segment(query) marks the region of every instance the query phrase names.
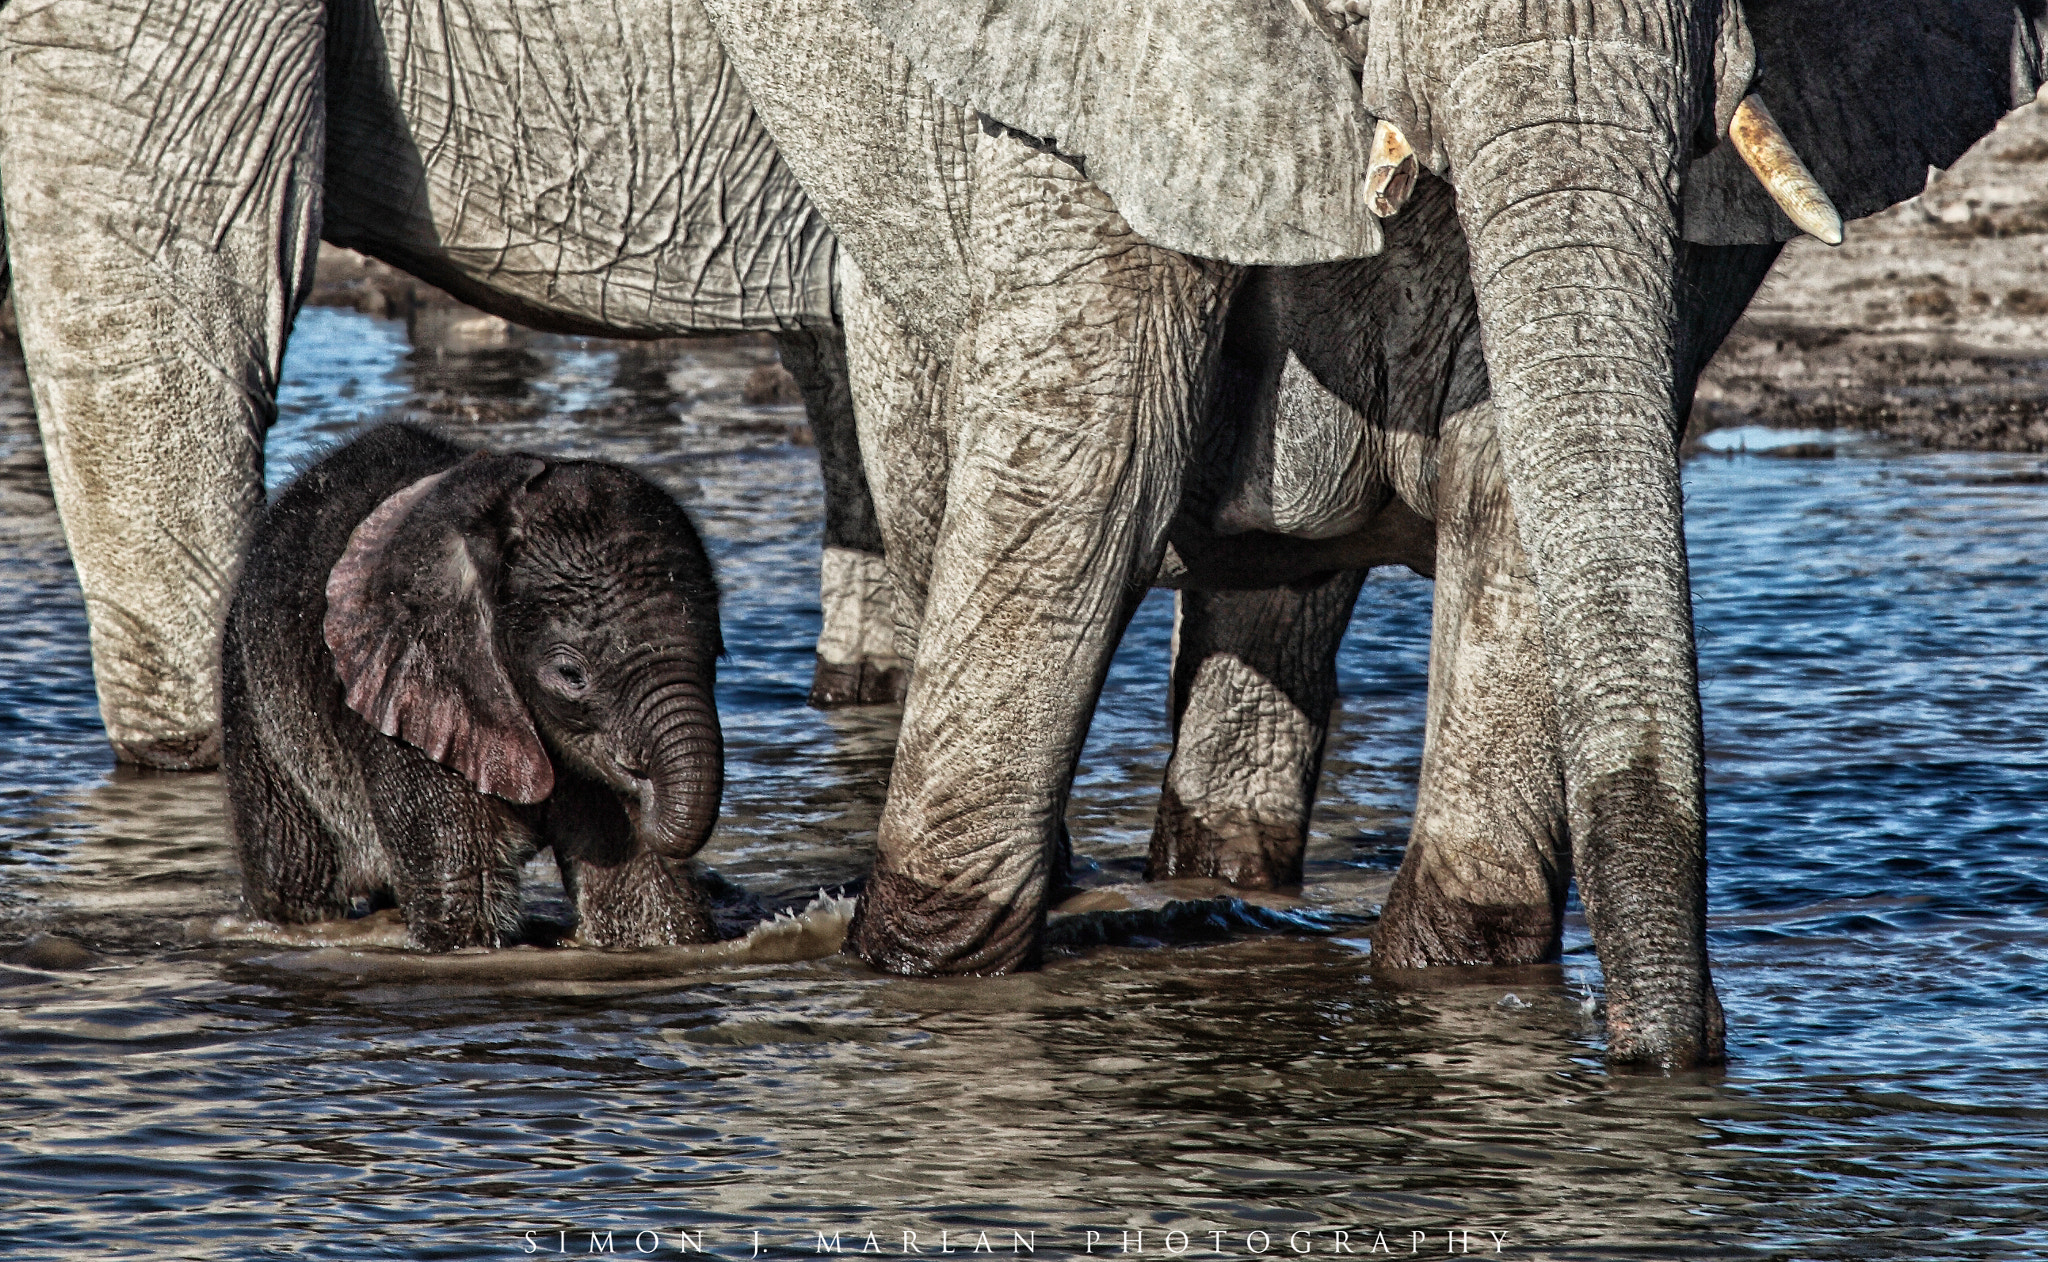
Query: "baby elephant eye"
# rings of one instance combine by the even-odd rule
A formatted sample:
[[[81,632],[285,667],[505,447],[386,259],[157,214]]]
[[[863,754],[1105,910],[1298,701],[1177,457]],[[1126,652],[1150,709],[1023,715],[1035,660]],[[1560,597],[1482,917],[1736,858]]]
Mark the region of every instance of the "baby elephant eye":
[[[546,673],[550,681],[559,690],[572,695],[580,695],[588,689],[589,681],[583,666],[575,660],[563,656],[550,660]]]

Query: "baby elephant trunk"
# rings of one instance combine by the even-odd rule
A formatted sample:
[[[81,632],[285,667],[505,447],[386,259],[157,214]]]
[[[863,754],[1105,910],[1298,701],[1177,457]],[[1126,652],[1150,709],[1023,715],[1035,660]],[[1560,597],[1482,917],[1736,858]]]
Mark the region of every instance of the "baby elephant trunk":
[[[708,663],[700,667],[678,668],[653,681],[638,707],[645,736],[646,778],[642,785],[636,827],[639,841],[661,859],[675,863],[691,857],[707,841],[717,817],[722,789],[722,735],[712,695],[711,669]]]

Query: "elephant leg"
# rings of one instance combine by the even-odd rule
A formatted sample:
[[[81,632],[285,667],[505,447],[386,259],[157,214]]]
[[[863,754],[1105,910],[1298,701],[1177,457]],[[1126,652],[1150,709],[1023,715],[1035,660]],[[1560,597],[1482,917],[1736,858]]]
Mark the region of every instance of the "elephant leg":
[[[474,790],[461,777],[401,743],[373,736],[360,743],[366,782],[379,790],[370,796],[371,820],[391,875],[394,896],[414,941],[424,949],[437,951],[504,944],[516,938],[522,922],[521,868],[537,849],[541,837],[519,810],[503,800]]]
[[[713,941],[718,937],[706,898],[687,863],[664,862],[653,849],[638,842],[622,806],[607,788],[564,776],[546,806],[546,831],[578,918],[577,936],[585,945],[607,949],[629,949]]]
[[[1031,966],[1039,956],[1051,868],[1078,754],[1117,639],[1158,567],[1194,427],[1194,410],[1236,270],[1160,250],[1136,238],[1102,193],[1071,164],[1008,133],[987,133],[975,151],[973,248],[986,267],[983,302],[955,354],[949,424],[954,451],[898,751],[879,836],[876,867],[849,931],[848,949],[880,968],[911,974],[996,973]]]
[[[883,551],[895,625],[895,650],[906,663],[915,659],[939,526],[945,512],[950,453],[942,412],[951,346],[937,351],[911,330],[902,313],[867,282],[851,260],[842,254],[841,294],[848,364],[858,431],[856,448],[863,467]]]
[[[217,642],[238,559],[263,497],[263,436],[275,413],[275,392],[288,330],[310,280],[317,241],[322,154],[323,13],[317,0],[169,6],[84,0],[0,7],[0,156],[19,330],[57,503],[86,604],[102,719],[119,758],[169,769],[209,767],[219,759]]]
[[[816,443],[825,493],[825,523],[820,592],[823,619],[809,704],[817,708],[901,702],[907,685],[908,662],[897,654],[894,604],[880,527],[861,458],[845,336],[837,330],[803,330],[776,334],[783,363],[799,384]]]
[[[613,950],[711,942],[718,937],[708,903],[692,875],[672,870],[644,846],[611,861],[585,853],[564,860],[565,886],[571,891],[578,918],[577,938],[583,945]]]
[[[253,916],[281,925],[344,918],[351,903],[342,886],[342,846],[326,828],[290,776],[274,765],[253,733],[230,731],[223,743],[222,762],[235,791],[229,794],[230,832],[236,841],[245,899]]]
[[[1490,403],[1482,403],[1447,420],[1439,451],[1437,502],[1438,549],[1425,747],[1411,838],[1375,937],[1374,956],[1392,967],[1531,962],[1557,959],[1563,909],[1572,871],[1559,731],[1543,645],[1534,579],[1516,530],[1492,430]]]
[[[1260,590],[1205,591],[1185,589],[1178,593],[1172,704],[1174,741],[1152,840],[1146,878],[1213,877],[1253,890],[1300,885],[1304,850],[1336,691],[1336,654],[1366,571],[1338,571],[1316,583]]]

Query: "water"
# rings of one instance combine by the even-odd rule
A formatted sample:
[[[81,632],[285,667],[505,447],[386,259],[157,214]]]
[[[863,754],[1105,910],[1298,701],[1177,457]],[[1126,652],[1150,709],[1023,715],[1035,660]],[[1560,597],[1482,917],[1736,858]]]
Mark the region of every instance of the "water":
[[[1906,453],[1813,435],[1774,458],[1759,434],[1688,464],[1687,489],[1710,753],[1712,943],[1731,1036],[1725,1075],[1611,1076],[1599,1063],[1596,963],[1576,922],[1562,967],[1463,972],[1418,988],[1375,981],[1358,938],[1247,934],[1221,944],[1063,951],[1038,975],[941,983],[883,978],[839,958],[661,968],[540,967],[533,953],[414,966],[374,952],[218,940],[236,900],[216,778],[113,770],[97,727],[81,611],[42,476],[17,358],[0,366],[0,942],[51,930],[88,945],[91,958],[66,960],[51,943],[0,972],[0,1241],[11,1258],[465,1258],[705,1247],[732,1258],[817,1255],[819,1232],[849,1251],[937,1246],[1011,1253],[1016,1230],[1046,1255],[1139,1248],[1149,1257],[1387,1251],[1440,1258],[1450,1246],[1528,1258],[2014,1259],[2048,1254],[2048,819],[2048,482],[2036,457]],[[308,311],[290,357],[272,481],[331,438],[394,410],[491,443],[630,458],[696,511],[728,593],[720,699],[730,754],[726,814],[705,860],[763,896],[791,903],[866,871],[894,733],[887,713],[807,710],[821,499],[799,409],[742,403],[740,385],[771,355],[756,344],[628,349],[550,338],[464,354],[410,353],[401,327],[348,313]],[[1310,897],[1355,900],[1397,865],[1419,757],[1429,584],[1383,573],[1367,585],[1342,661],[1343,702],[1310,859]],[[1126,639],[1086,753],[1071,819],[1089,882],[1128,881],[1140,865],[1165,754],[1166,598],[1154,595]]]

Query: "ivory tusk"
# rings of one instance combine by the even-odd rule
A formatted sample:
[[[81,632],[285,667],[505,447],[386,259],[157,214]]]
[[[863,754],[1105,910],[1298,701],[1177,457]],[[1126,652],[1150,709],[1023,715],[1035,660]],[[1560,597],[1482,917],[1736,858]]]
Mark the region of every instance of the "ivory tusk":
[[[1366,177],[1367,183],[1368,208],[1376,217],[1384,219],[1399,213],[1412,193],[1419,174],[1419,163],[1411,147],[1397,128],[1383,120],[1377,123],[1373,138]]]
[[[1843,223],[1835,206],[1787,139],[1758,95],[1748,95],[1737,108],[1728,131],[1735,148],[1775,202],[1799,229],[1833,247],[1843,241]]]

